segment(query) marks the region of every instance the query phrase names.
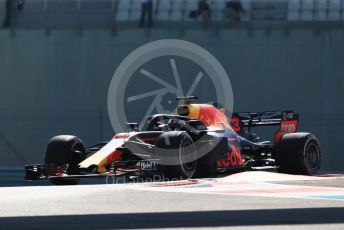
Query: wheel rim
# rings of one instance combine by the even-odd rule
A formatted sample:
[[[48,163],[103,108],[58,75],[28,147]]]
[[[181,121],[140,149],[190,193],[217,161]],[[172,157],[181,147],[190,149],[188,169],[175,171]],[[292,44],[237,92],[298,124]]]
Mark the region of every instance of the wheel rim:
[[[318,168],[320,160],[320,152],[318,146],[314,143],[310,143],[307,148],[306,153],[307,154],[306,156],[309,167],[313,170]]]

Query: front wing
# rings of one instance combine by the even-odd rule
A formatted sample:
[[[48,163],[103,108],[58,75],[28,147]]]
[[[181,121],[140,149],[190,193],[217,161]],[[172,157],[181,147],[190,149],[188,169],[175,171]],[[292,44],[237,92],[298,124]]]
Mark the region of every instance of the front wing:
[[[110,176],[114,177],[121,176],[125,176],[129,177],[134,176],[142,177],[162,174],[162,166],[158,165],[158,160],[151,160],[149,161],[143,160],[139,161],[135,161],[135,168],[123,168],[124,165],[130,163],[130,161],[121,161],[113,162],[109,167],[107,171],[103,173],[94,173],[80,172],[80,174],[70,175],[66,173],[63,167],[57,165],[51,164],[52,165],[45,164],[25,165],[25,180],[40,180],[61,178],[62,179],[80,179],[85,178],[106,177]]]

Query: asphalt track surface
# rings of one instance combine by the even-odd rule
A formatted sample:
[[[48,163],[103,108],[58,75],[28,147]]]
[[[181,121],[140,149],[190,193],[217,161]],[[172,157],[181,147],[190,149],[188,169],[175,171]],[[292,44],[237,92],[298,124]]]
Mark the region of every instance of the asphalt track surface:
[[[0,187],[0,229],[146,229],[179,228],[194,229],[215,227],[221,229],[288,229],[292,227],[298,229],[344,229],[344,175],[330,175],[319,177],[294,176],[267,172],[247,172],[214,179],[192,180],[176,182],[164,182],[137,184],[105,184],[70,186],[36,186]]]

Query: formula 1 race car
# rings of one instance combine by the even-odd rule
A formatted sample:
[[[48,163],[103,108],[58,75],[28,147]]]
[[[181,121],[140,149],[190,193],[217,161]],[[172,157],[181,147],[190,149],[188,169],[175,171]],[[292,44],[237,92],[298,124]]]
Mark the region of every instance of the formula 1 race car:
[[[227,120],[224,109],[214,104],[197,104],[191,103],[198,97],[191,96],[177,98],[181,103],[177,108],[175,114],[158,114],[148,117],[144,128],[140,132],[137,123],[127,123],[129,132],[116,134],[110,141],[86,148],[80,139],[74,136],[64,135],[53,137],[48,144],[43,165],[25,165],[26,179],[31,180],[48,179],[55,185],[67,185],[78,184],[81,178],[116,176],[128,178],[149,177],[160,175],[164,178],[172,178],[185,179],[199,177],[210,177],[220,173],[271,167],[282,173],[313,175],[319,173],[321,162],[321,152],[319,143],[316,137],[310,133],[296,132],[298,127],[298,115],[292,111],[275,111],[252,113],[233,113],[231,119]],[[272,141],[261,141],[250,129],[258,126],[279,126]]]

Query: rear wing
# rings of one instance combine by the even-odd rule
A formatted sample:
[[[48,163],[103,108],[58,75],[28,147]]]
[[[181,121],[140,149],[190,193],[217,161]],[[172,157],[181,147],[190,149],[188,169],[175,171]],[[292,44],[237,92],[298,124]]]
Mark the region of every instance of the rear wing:
[[[238,133],[242,133],[245,129],[249,131],[251,127],[264,126],[280,126],[279,130],[275,134],[275,144],[279,141],[284,134],[296,132],[298,127],[299,114],[298,114],[291,110],[284,111],[277,111],[255,112],[242,112],[232,113],[231,124],[234,130]]]
[[[294,120],[298,120],[299,116],[299,114],[295,113],[294,112],[290,110],[291,111],[277,111],[255,112],[243,112],[233,113],[232,116],[232,122],[236,124],[240,123],[240,127],[245,127],[264,126],[271,126],[278,125],[283,121]]]

